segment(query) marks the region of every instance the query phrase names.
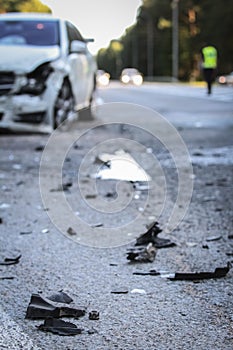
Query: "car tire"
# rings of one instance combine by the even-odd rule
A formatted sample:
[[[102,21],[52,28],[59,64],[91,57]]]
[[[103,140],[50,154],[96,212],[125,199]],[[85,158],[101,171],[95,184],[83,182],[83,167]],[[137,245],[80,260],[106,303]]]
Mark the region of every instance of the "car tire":
[[[64,81],[57,97],[54,106],[54,108],[53,129],[55,129],[59,126],[66,120],[70,117],[72,117],[75,113],[74,109],[75,103],[74,97],[72,91],[71,86],[68,80],[64,80]]]

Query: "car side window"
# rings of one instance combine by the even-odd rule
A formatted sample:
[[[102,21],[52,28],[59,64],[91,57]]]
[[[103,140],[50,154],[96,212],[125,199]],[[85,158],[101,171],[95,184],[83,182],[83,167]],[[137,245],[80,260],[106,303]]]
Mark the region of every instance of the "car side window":
[[[71,42],[75,40],[78,40],[83,42],[85,41],[84,39],[78,30],[74,25],[67,21],[66,20],[66,25],[68,37],[69,43],[69,50],[71,46]]]

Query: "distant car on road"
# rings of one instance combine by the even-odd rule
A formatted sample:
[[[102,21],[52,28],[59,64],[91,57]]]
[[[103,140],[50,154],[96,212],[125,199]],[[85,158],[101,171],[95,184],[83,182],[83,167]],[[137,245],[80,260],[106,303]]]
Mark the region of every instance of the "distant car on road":
[[[103,70],[97,70],[96,77],[96,81],[98,86],[108,86],[110,81],[110,74],[107,72]]]
[[[120,77],[120,81],[125,84],[132,84],[138,86],[140,86],[143,82],[143,77],[142,75],[137,69],[133,68],[126,68],[124,69],[123,69]]]
[[[218,77],[218,82],[219,84],[228,85],[233,85],[233,72],[229,73],[231,74],[226,75],[222,75]]]
[[[44,131],[46,126],[49,133],[65,120],[75,118],[78,111],[91,106],[96,83],[95,77],[97,66],[94,58],[89,51],[87,47],[88,40],[84,39],[77,28],[69,21],[54,17],[49,14],[9,13],[0,15],[0,127],[27,130],[33,128],[33,130]]]

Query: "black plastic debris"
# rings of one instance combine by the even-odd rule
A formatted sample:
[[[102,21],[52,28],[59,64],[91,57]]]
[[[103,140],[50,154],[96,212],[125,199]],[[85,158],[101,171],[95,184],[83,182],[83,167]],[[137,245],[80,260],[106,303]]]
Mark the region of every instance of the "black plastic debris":
[[[39,325],[38,328],[38,329],[43,331],[46,332],[52,332],[52,333],[64,336],[73,336],[79,334],[81,334],[83,330],[78,328],[77,327],[75,324],[58,319],[54,318],[49,318],[44,321],[44,324]]]
[[[21,255],[18,256],[14,258],[6,258],[2,261],[0,261],[0,265],[11,265],[18,264],[20,260],[21,256]]]
[[[99,312],[95,310],[93,310],[89,312],[89,319],[92,320],[99,320]]]
[[[155,258],[157,250],[154,245],[150,242],[145,249],[140,248],[136,250],[131,250],[128,252],[127,259],[133,262],[153,262]]]
[[[210,236],[206,238],[207,243],[208,242],[220,240],[222,237],[221,235],[218,235],[214,236]]]
[[[134,272],[133,275],[139,275],[144,276],[148,275],[152,276],[156,276],[160,275],[160,272],[157,271],[153,269],[153,270],[148,271],[150,272],[141,272],[137,271],[139,272]]]
[[[56,188],[50,190],[50,192],[58,192],[69,191],[70,187],[72,187],[73,183],[70,181],[65,183],[64,183],[61,185],[60,185]]]
[[[59,293],[55,293],[50,296],[47,297],[47,299],[48,299],[55,302],[70,304],[73,300],[69,295],[62,291],[57,292]]]
[[[233,234],[229,234],[228,237],[228,239],[233,239]]]
[[[128,289],[124,287],[120,287],[122,288],[117,288],[111,291],[112,294],[127,294],[128,293]]]
[[[15,278],[12,276],[0,276],[0,280],[12,280]]]
[[[43,318],[44,319],[51,317],[55,318],[66,317],[73,317],[77,318],[81,317],[85,315],[85,311],[86,310],[67,307],[61,307],[55,306],[43,298],[38,294],[32,294],[30,302],[27,309],[25,318],[28,319],[39,319]]]
[[[149,243],[151,242],[157,248],[165,248],[175,246],[176,244],[172,242],[168,239],[161,238],[157,237],[160,232],[161,234],[162,230],[159,226],[158,222],[153,222],[148,228],[147,232],[138,237],[135,244],[136,246],[140,245],[144,245]]]
[[[186,280],[193,281],[206,279],[219,278],[225,277],[226,275],[229,271],[231,267],[231,264],[228,262],[226,267],[220,267],[216,268],[214,272],[204,272],[184,273],[175,273],[174,276],[170,277],[168,277],[168,279],[173,280]]]
[[[4,223],[3,222],[3,220],[0,216],[0,224]]]
[[[39,145],[37,146],[36,146],[34,150],[37,152],[40,152],[44,150],[45,148],[45,146],[43,145]]]
[[[20,235],[28,235],[33,233],[33,231],[22,231],[21,230]]]
[[[71,227],[70,226],[67,230],[67,233],[71,236],[77,235],[76,231]]]

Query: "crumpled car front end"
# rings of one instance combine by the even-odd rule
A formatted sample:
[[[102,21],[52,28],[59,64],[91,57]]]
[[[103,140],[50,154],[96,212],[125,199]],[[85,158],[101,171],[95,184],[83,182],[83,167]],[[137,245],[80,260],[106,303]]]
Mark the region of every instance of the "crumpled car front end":
[[[52,120],[53,116],[53,112],[50,107],[53,103],[56,97],[62,81],[63,75],[62,71],[59,73],[54,71],[53,60],[58,57],[58,50],[53,50],[50,54],[48,49],[45,56],[42,49],[39,56],[36,49],[33,54],[26,49],[23,53],[21,48],[16,48],[13,52],[13,48],[5,46],[5,51],[2,46],[0,51],[4,50],[0,63],[0,127],[3,128],[18,130],[33,130],[41,132],[51,132],[53,123]],[[13,58],[16,53],[18,57]],[[36,51],[38,58],[35,57]]]

